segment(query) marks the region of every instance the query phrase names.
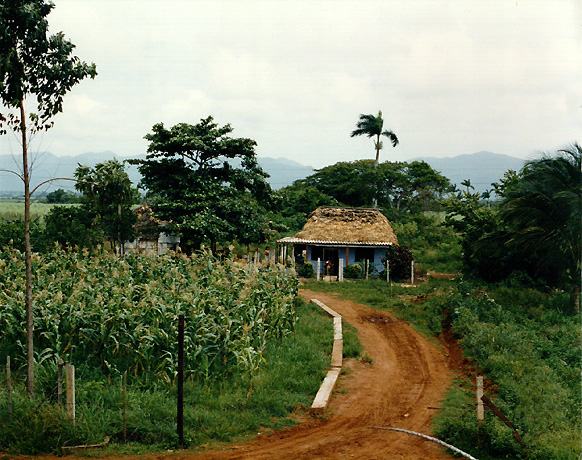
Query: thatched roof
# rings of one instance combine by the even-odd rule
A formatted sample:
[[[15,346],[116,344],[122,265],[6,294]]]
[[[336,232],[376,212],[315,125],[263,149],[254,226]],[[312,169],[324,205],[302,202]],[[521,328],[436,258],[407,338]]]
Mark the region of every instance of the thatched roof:
[[[278,241],[284,243],[307,244],[338,245],[379,246],[388,246],[392,244],[398,244],[396,236],[393,231],[387,218],[377,209],[321,207],[312,212],[307,222],[301,231],[292,237],[284,238]]]
[[[146,204],[144,204],[132,211],[137,215],[137,221],[135,225],[136,230],[142,240],[148,240],[157,241],[161,230],[159,226],[163,223],[153,216],[152,209]]]

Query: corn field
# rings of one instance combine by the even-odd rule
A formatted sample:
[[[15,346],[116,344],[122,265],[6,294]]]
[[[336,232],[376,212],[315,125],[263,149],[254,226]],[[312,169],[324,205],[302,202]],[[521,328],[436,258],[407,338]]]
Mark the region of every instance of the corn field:
[[[219,261],[207,254],[154,256],[130,254],[123,259],[103,252],[94,254],[56,249],[50,254],[33,256],[34,283],[33,292],[35,358],[37,363],[52,366],[61,358],[78,366],[91,366],[107,375],[118,375],[125,371],[143,381],[161,380],[172,383],[176,369],[176,343],[178,314],[186,316],[185,343],[185,376],[197,379],[211,379],[226,373],[255,370],[262,361],[267,339],[282,337],[292,332],[296,319],[294,300],[297,290],[296,280],[279,266],[267,266],[251,270],[233,261]],[[16,366],[25,367],[24,254],[14,250],[0,251],[0,358],[4,363],[8,354]]]

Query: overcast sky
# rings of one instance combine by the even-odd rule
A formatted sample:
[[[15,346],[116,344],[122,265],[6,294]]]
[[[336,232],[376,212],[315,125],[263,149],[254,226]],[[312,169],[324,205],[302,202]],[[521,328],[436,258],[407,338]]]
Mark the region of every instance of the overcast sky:
[[[359,0],[308,1],[90,0],[54,0],[55,8],[49,17],[51,32],[62,31],[77,46],[76,54],[85,61],[97,64],[97,79],[83,81],[66,96],[63,113],[56,117],[54,128],[34,141],[33,151],[50,151],[59,156],[110,150],[122,156],[144,153],[148,143],[142,138],[160,121],[168,127],[181,122],[194,124],[211,114],[219,124],[231,123],[235,136],[256,139],[258,156],[288,158],[315,167],[374,156],[373,141],[365,137],[349,138],[360,113],[383,113],[386,127],[396,133],[401,142],[395,149],[386,141],[380,159],[406,160],[418,156],[453,156],[482,150],[528,158],[540,151],[552,151],[582,138],[582,10],[580,0],[363,1]],[[3,136],[0,153],[17,150],[19,145]]]

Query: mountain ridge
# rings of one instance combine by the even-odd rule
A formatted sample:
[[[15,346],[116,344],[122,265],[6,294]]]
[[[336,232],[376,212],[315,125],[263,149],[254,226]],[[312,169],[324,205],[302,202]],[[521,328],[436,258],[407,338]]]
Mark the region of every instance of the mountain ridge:
[[[511,156],[487,151],[480,151],[472,154],[464,154],[448,157],[418,156],[407,161],[424,161],[459,186],[462,181],[469,179],[477,192],[482,192],[491,188],[491,183],[500,180],[508,169],[520,170],[526,160]],[[35,166],[32,172],[31,184],[33,188],[43,181],[56,177],[72,177],[78,164],[84,164],[91,167],[98,163],[116,158],[120,161],[145,158],[145,154],[134,156],[122,156],[110,151],[87,152],[74,156],[57,156],[49,152],[35,154]],[[258,157],[257,159],[262,168],[271,176],[267,180],[275,190],[291,184],[296,180],[304,178],[313,173],[315,169],[288,158]],[[0,193],[22,194],[23,184],[17,176],[7,173],[0,173]],[[0,155],[0,169],[14,169],[19,160],[17,155]],[[61,188],[69,191],[75,187],[71,181],[54,181],[41,191],[48,192]],[[128,165],[128,174],[133,183],[139,182],[140,176],[136,166]]]

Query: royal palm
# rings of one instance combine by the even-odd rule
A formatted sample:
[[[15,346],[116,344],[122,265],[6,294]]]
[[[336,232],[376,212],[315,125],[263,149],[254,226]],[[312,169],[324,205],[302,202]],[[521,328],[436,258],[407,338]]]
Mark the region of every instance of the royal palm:
[[[365,135],[370,138],[375,137],[374,141],[376,152],[376,156],[375,165],[378,166],[379,162],[379,155],[383,145],[380,139],[381,136],[388,137],[394,148],[399,142],[397,136],[391,131],[383,129],[384,122],[382,117],[382,113],[380,110],[377,116],[370,114],[361,114],[357,123],[357,129],[351,132],[351,137]]]

